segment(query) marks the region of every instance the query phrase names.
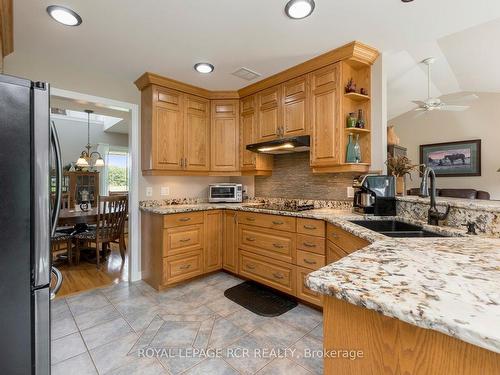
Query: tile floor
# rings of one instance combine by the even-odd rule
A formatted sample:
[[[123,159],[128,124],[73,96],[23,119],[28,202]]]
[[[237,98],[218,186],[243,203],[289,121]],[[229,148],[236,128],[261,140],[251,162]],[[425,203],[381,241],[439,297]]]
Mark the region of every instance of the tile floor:
[[[310,352],[322,349],[322,314],[314,309],[301,305],[276,318],[261,317],[232,302],[223,295],[224,290],[243,281],[234,276],[221,272],[160,292],[156,291],[144,282],[123,283],[55,300],[52,305],[52,375],[106,374],[143,375],[164,374],[175,375],[179,374],[228,375],[232,374],[285,375],[303,375],[322,374],[322,359]]]

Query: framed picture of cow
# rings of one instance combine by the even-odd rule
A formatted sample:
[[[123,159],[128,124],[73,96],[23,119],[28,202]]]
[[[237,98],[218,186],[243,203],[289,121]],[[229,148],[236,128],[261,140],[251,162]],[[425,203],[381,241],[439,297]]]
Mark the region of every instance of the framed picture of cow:
[[[433,168],[437,177],[454,177],[477,176],[481,176],[481,140],[471,140],[467,141],[462,141],[441,143],[420,145],[420,163],[426,166]]]

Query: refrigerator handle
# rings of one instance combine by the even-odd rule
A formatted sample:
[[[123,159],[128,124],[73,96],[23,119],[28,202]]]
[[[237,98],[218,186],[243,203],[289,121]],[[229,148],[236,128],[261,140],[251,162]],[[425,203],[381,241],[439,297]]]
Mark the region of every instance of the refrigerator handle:
[[[54,236],[56,229],[60,211],[62,190],[62,166],[61,151],[60,144],[56,127],[54,121],[51,121],[50,131],[51,135],[51,141],[54,151],[56,167],[56,192],[54,205],[51,220],[52,218],[51,227],[51,236]]]
[[[52,266],[51,271],[51,272],[56,278],[56,283],[54,287],[52,289],[51,287],[50,295],[50,299],[53,300],[60,289],[63,281],[63,277],[62,274],[56,267]]]

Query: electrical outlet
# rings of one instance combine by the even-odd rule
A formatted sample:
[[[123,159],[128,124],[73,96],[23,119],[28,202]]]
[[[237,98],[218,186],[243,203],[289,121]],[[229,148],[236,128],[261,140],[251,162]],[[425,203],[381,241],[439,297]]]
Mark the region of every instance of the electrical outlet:
[[[153,193],[153,188],[151,187],[146,187],[146,196],[148,197],[152,197]]]
[[[162,186],[160,190],[160,195],[163,196],[168,196],[170,192],[169,191],[169,187],[167,186]]]
[[[352,187],[347,187],[347,197],[350,198],[354,198],[354,188]]]

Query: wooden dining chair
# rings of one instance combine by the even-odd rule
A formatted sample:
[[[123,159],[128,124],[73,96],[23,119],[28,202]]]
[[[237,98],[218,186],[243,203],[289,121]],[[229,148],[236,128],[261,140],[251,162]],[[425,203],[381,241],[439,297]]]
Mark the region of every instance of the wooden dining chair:
[[[80,233],[75,235],[76,241],[76,258],[78,263],[81,249],[95,249],[96,253],[96,258],[97,268],[100,268],[100,250],[105,255],[110,243],[117,242],[120,244],[120,251],[123,260],[125,250],[122,245],[124,226],[128,211],[128,197],[122,195],[116,196],[99,197],[97,206],[98,208],[98,218],[96,227],[86,232]]]

